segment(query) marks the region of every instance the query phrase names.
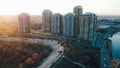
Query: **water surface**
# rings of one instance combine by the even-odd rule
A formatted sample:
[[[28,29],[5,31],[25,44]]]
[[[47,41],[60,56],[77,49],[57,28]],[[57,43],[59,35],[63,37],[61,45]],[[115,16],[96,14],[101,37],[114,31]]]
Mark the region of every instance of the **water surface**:
[[[112,42],[112,54],[113,58],[115,58],[120,59],[120,32],[119,32],[115,34],[110,38]]]

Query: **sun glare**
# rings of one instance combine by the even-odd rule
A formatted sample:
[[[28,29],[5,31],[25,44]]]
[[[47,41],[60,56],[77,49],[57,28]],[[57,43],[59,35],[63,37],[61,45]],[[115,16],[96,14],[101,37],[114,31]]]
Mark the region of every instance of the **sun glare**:
[[[0,16],[0,35],[13,35],[13,34],[17,33],[18,30],[18,23],[16,23],[17,22],[17,19],[16,19],[17,17],[16,18],[11,16],[11,17],[8,16]],[[12,18],[11,18],[12,17]]]

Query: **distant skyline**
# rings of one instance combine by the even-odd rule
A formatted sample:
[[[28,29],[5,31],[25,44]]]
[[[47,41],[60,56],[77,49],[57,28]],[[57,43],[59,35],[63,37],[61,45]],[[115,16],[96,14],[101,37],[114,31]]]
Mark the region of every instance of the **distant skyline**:
[[[120,0],[0,0],[0,15],[5,15],[3,14],[8,15],[17,14],[17,15],[23,12],[29,13],[31,15],[41,15],[43,10],[48,9],[49,9],[54,13],[58,13],[65,14],[69,12],[73,12],[73,8],[78,5],[83,6],[83,13],[88,12],[92,12],[97,14],[98,15],[120,15]]]

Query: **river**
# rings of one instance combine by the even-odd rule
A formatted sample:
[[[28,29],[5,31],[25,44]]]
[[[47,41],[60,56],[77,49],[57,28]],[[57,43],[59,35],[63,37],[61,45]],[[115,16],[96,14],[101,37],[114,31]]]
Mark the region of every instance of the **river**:
[[[120,59],[120,32],[118,32],[115,34],[110,38],[112,42],[112,55],[114,59]]]

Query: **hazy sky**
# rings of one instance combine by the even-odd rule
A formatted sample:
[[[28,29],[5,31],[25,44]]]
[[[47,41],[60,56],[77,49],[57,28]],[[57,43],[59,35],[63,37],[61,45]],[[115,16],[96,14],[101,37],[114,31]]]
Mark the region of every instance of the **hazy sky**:
[[[74,6],[79,5],[83,6],[83,10],[84,14],[86,12],[91,12],[95,13],[99,15],[104,15],[102,14],[109,15],[120,15],[120,0],[0,0],[0,14],[18,14],[22,12],[26,12],[30,14],[37,14],[41,15],[43,10],[45,9],[49,9],[53,11],[54,13],[58,12],[62,14],[66,14],[66,13],[74,11],[73,10]]]

